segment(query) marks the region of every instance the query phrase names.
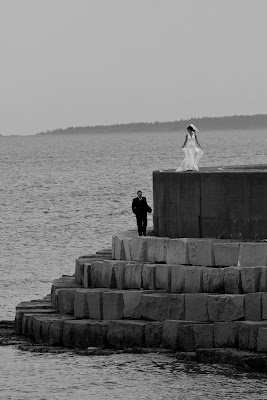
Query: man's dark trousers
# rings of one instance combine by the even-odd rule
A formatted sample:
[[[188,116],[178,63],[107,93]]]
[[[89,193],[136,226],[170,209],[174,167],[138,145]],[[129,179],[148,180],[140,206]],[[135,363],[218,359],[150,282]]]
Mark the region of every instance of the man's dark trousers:
[[[140,200],[137,196],[137,198],[133,199],[132,205],[132,209],[136,216],[138,231],[139,236],[142,236],[142,234],[146,237],[147,217],[147,212],[151,212],[152,210],[148,205],[145,197],[142,197]]]
[[[145,237],[146,235],[147,220],[147,216],[137,216],[136,214],[136,216],[138,231],[139,236],[142,236],[142,233]]]

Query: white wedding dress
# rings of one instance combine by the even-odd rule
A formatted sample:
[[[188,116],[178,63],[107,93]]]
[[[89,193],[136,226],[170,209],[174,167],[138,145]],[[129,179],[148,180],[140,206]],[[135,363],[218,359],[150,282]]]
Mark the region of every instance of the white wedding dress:
[[[190,170],[199,171],[198,165],[199,161],[203,154],[203,151],[199,148],[198,148],[196,144],[195,133],[193,133],[192,136],[189,134],[187,134],[187,142],[186,146],[182,149],[185,153],[185,157],[183,161],[179,167],[176,171],[177,172],[188,171]]]

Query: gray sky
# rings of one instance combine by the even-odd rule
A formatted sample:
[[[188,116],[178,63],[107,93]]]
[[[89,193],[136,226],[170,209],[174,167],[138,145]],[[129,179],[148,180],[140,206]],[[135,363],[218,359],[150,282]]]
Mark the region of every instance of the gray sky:
[[[147,121],[165,121],[191,117],[267,113],[267,54],[266,49],[267,27],[267,0],[0,0],[0,46],[1,52],[0,75],[0,134],[32,134],[44,130],[63,127]]]

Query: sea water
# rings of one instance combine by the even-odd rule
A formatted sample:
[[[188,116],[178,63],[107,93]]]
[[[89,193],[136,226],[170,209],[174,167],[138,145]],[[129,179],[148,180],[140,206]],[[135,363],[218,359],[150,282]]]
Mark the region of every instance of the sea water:
[[[101,134],[41,135],[22,137],[0,137],[0,319],[14,320],[15,305],[24,300],[36,299],[44,296],[50,292],[51,282],[63,274],[74,274],[75,258],[111,246],[111,234],[135,227],[135,219],[131,209],[131,202],[137,190],[142,190],[149,204],[153,209],[152,182],[152,171],[158,169],[177,169],[183,158],[182,146],[185,134],[180,132],[162,133],[117,133]],[[142,355],[123,354],[106,357],[84,357],[71,354],[38,354],[23,352],[13,347],[0,347],[0,399],[211,399],[267,399],[267,376],[247,373],[228,366],[209,365],[177,362],[174,358],[156,354]],[[199,166],[254,164],[266,163],[267,145],[266,131],[231,131],[202,132],[197,135],[205,152]],[[152,216],[149,215],[148,225],[152,226]]]

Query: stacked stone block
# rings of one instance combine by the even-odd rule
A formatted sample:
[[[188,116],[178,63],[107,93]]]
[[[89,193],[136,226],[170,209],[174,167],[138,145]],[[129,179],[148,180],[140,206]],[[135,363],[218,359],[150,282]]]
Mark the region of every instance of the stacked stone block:
[[[121,238],[115,235],[112,240],[112,253],[98,254],[79,258],[76,263],[74,276],[64,276],[53,283],[51,291],[51,301],[44,301],[23,303],[17,307],[16,320],[17,330],[39,343],[84,348],[93,346],[122,348],[127,347],[163,347],[178,351],[193,351],[204,348],[236,348],[247,350],[267,351],[267,243],[244,243],[206,239],[177,239],[146,237]]]

